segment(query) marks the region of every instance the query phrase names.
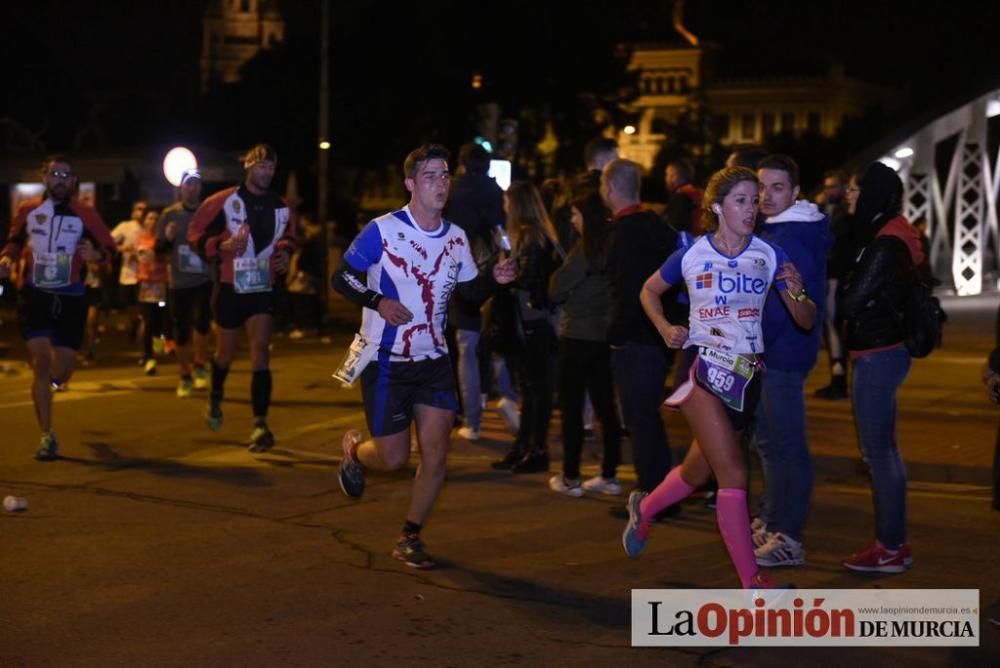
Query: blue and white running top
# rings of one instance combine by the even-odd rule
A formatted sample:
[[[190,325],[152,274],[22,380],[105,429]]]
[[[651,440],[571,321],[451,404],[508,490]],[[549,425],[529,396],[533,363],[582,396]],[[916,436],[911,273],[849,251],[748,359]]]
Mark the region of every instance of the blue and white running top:
[[[739,354],[763,353],[763,340],[761,330],[761,316],[767,294],[782,264],[788,259],[783,250],[755,236],[751,238],[745,249],[735,257],[727,256],[712,244],[710,233],[695,240],[691,246],[675,251],[659,269],[661,278],[671,286],[686,281],[691,304],[690,312],[689,337],[683,347],[702,346]],[[778,289],[785,289],[784,280],[774,285]]]
[[[353,269],[367,272],[367,288],[399,301],[414,314],[410,323],[397,327],[390,325],[373,309],[363,309],[361,334],[366,341],[375,343],[384,351],[390,351],[390,361],[415,361],[441,357],[448,352],[445,335],[449,299],[457,283],[474,279],[479,274],[466,235],[460,227],[445,221],[434,231],[425,231],[416,224],[408,207],[373,219],[355,239],[343,258]]]

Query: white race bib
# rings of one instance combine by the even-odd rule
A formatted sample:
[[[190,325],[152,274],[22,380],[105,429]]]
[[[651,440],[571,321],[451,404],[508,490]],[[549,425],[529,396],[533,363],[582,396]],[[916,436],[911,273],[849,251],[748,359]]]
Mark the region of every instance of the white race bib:
[[[256,258],[234,258],[234,279],[233,284],[235,292],[242,294],[248,293],[267,292],[271,291],[269,256]]]
[[[190,246],[186,244],[182,244],[177,247],[178,268],[180,272],[194,274],[202,274],[206,273],[206,267],[200,256],[192,250]]]
[[[367,342],[360,334],[356,334],[352,343],[339,367],[331,376],[340,381],[344,387],[350,387],[360,375],[372,359],[379,348],[375,342]]]
[[[70,282],[70,276],[72,257],[70,253],[62,252],[53,253],[35,252],[33,256],[34,263],[33,276],[33,284],[40,288],[59,288],[68,286]]]

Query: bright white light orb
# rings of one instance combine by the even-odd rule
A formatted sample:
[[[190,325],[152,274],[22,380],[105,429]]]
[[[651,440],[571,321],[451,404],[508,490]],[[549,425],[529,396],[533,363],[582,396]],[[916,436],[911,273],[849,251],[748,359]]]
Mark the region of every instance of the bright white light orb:
[[[184,172],[189,169],[195,169],[198,165],[196,157],[189,148],[181,147],[175,147],[168,152],[165,157],[163,163],[163,173],[168,182],[175,187],[179,187],[181,183],[181,178]]]

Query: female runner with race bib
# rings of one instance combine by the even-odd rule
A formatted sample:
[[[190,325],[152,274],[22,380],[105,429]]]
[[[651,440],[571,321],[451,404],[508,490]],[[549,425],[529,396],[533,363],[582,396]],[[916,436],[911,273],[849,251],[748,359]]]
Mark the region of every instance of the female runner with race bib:
[[[622,538],[628,556],[638,556],[649,534],[650,521],[662,508],[678,503],[714,475],[718,482],[717,519],[722,537],[744,588],[771,588],[775,586],[756,565],[747,508],[748,471],[740,445],[740,435],[754,412],[760,393],[760,374],[764,373],[761,315],[769,288],[780,289],[782,300],[797,324],[807,330],[815,324],[816,308],[804,291],[802,277],[781,249],[754,236],[758,205],[758,181],[752,170],[736,167],[717,171],[708,182],[703,202],[703,222],[706,233],[687,248],[678,250],[646,281],[640,296],[645,312],[670,348],[684,349],[677,362],[689,369],[689,378],[665,401],[668,406],[681,409],[695,436],[685,459],[649,495],[635,489],[628,499],[630,519]],[[685,282],[691,301],[689,328],[673,325],[665,319],[660,297],[674,284]]]

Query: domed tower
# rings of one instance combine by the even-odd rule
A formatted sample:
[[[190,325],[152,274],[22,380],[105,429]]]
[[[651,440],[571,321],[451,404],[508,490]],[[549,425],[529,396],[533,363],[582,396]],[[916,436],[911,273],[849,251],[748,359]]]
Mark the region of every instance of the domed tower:
[[[202,74],[202,91],[206,92],[216,85],[239,82],[241,68],[262,49],[268,49],[284,41],[285,24],[277,0],[208,0],[203,20],[203,40],[201,64]]]

